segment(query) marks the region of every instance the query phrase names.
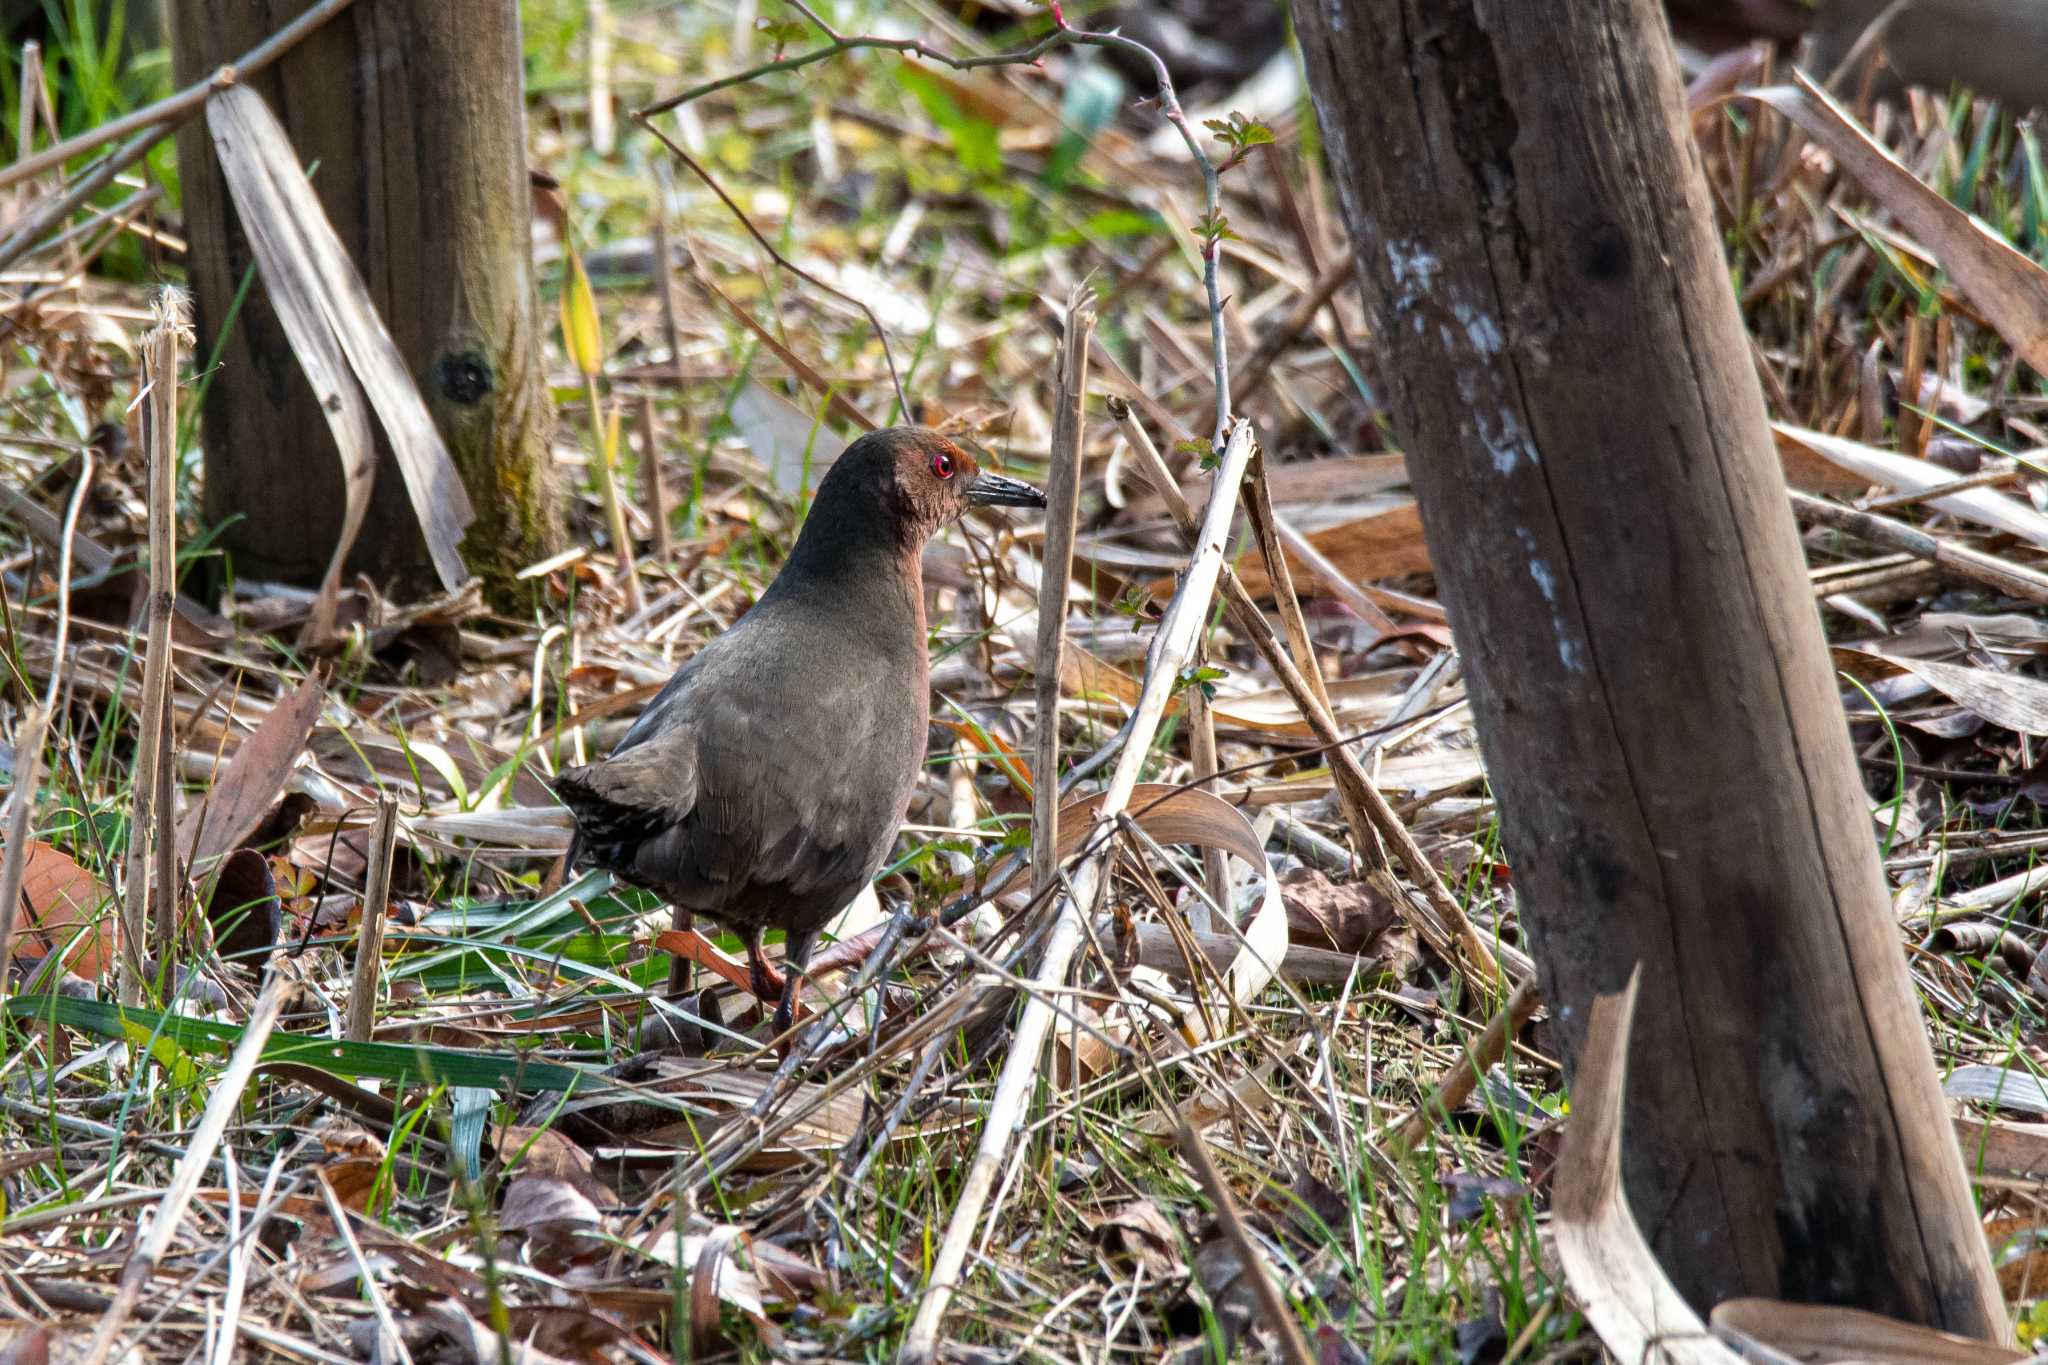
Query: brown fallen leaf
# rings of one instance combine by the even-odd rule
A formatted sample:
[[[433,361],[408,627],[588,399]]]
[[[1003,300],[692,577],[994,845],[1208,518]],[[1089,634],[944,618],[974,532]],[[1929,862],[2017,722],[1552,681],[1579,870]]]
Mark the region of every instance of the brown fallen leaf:
[[[31,843],[24,872],[13,953],[20,960],[38,960],[60,950],[67,970],[91,980],[102,976],[114,963],[118,948],[118,918],[113,912],[113,893],[84,867],[55,846],[40,840]]]
[[[271,811],[318,718],[325,693],[323,675],[316,671],[269,711],[215,778],[207,797],[189,810],[177,830],[177,855],[195,877],[204,875],[211,863],[245,843]]]
[[[1286,910],[1290,943],[1357,955],[1368,951],[1380,936],[1399,921],[1398,911],[1365,882],[1336,883],[1320,870],[1304,867],[1291,870],[1281,878],[1281,898]]]
[[[1142,1267],[1151,1279],[1179,1278],[1187,1268],[1180,1255],[1182,1240],[1177,1230],[1152,1200],[1139,1199],[1120,1206],[1092,1221],[1094,1242],[1114,1270],[1127,1273],[1132,1267]]]

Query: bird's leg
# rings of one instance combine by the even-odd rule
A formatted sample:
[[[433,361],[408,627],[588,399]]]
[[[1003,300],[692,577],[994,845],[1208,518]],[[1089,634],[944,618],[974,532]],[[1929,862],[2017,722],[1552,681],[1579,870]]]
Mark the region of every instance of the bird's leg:
[[[793,1025],[794,1011],[803,978],[803,973],[816,941],[817,932],[813,930],[802,934],[791,933],[786,939],[784,988],[771,1023],[771,1036],[780,1037],[788,1032]]]
[[[763,1006],[771,999],[778,998],[787,987],[781,976],[767,963],[762,942],[764,929],[755,928],[748,931],[746,942],[749,970],[749,989]]]

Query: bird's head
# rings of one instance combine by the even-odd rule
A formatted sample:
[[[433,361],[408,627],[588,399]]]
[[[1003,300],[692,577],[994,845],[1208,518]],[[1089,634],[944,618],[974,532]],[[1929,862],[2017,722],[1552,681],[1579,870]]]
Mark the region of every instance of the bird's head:
[[[840,507],[868,503],[882,510],[905,545],[917,545],[974,506],[1045,507],[1045,495],[1028,483],[983,469],[967,447],[924,427],[895,427],[871,432],[848,446],[821,483],[811,517],[837,515]]]

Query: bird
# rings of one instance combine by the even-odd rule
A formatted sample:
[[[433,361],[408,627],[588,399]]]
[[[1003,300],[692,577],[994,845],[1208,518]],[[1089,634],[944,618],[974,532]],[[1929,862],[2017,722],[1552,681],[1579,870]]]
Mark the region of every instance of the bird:
[[[797,539],[777,576],[749,611],[695,654],[670,680],[605,759],[559,772],[553,787],[576,820],[570,863],[595,866],[667,900],[678,916],[701,914],[745,937],[753,993],[765,1002],[778,988],[761,943],[770,928],[784,933],[786,969],[769,1036],[781,1039],[791,1028],[800,978],[819,931],[871,881],[893,848],[926,752],[929,723],[929,666],[921,557],[927,539],[973,506],[1045,507],[1045,494],[1028,483],[983,469],[968,449],[934,430],[909,426],[876,430],[851,443],[825,473]]]

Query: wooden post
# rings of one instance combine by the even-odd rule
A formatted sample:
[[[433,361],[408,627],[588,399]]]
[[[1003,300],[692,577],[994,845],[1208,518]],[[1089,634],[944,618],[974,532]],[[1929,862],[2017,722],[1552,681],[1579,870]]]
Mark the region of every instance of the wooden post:
[[[361,0],[251,82],[283,123],[329,218],[356,263],[447,443],[478,513],[462,548],[467,565],[494,585],[559,547],[560,513],[548,448],[551,413],[536,332],[518,9],[514,0],[437,4]],[[229,313],[251,262],[201,119],[178,133],[202,358],[226,335],[220,365],[210,375],[206,406],[206,517],[210,523],[239,515],[222,535],[238,574],[318,582],[339,535],[344,504],[341,470],[313,396],[258,281],[232,320]],[[175,68],[181,80],[196,80],[253,46],[307,8],[310,0],[176,0],[170,7]],[[350,566],[382,580],[424,576],[424,545],[396,464],[381,441],[377,483]]]
[[[1624,1169],[1632,1205],[1668,1273],[1698,1308],[1742,1293],[1854,1305],[1980,1337],[2005,1337],[2005,1318],[1888,906],[1870,815],[1682,105],[1677,65],[1655,0],[1293,0],[1297,30],[1372,321],[1386,408],[1408,452],[1440,587],[1460,646],[1522,909],[1569,1067],[1583,1038],[1590,999],[1644,973],[1629,1070]]]

